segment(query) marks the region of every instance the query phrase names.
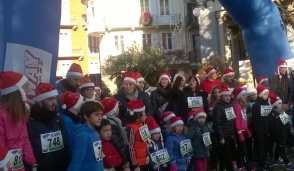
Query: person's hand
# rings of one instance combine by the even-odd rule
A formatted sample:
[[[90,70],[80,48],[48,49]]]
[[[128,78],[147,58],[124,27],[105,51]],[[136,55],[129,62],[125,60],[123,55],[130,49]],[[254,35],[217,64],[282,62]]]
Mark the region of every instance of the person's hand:
[[[130,171],[130,168],[128,167],[123,169],[125,171]]]
[[[149,162],[149,156],[147,156],[146,159],[146,164],[150,163]]]
[[[246,130],[247,137],[252,137],[252,134],[250,130]]]
[[[134,169],[134,171],[140,171],[140,167],[136,167],[138,168]]]
[[[190,164],[190,160],[187,160],[187,164]]]
[[[167,164],[160,165],[163,167],[166,168],[167,166]]]
[[[153,169],[154,167],[154,170],[158,169],[159,166],[158,165],[154,165]]]
[[[176,163],[174,163],[170,165],[170,171],[178,171],[178,169]]]
[[[239,133],[238,136],[240,142],[244,142],[245,140],[243,133]]]
[[[225,144],[225,140],[223,139],[219,141],[221,142],[220,143],[223,145]]]

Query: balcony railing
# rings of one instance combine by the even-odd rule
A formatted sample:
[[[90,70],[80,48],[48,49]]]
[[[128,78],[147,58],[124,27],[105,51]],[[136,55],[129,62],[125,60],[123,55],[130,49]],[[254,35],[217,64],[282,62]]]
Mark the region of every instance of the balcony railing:
[[[152,17],[152,25],[155,26],[167,26],[175,24],[178,22],[180,22],[180,14],[173,14],[169,15],[151,15]]]
[[[84,55],[84,51],[83,47],[79,46],[75,47],[73,47],[70,52],[70,49],[69,51],[60,49],[59,52],[59,57],[69,57],[71,58],[80,57]]]

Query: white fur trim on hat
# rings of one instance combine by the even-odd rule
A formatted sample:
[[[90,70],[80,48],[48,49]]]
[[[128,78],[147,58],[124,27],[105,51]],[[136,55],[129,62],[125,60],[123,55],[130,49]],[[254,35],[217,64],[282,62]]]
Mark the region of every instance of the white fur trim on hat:
[[[231,95],[231,92],[229,91],[223,91],[225,92],[221,92],[220,91],[219,96],[226,95]]]
[[[73,112],[79,108],[82,104],[83,102],[83,98],[84,100],[83,96],[80,95],[79,99],[78,100],[74,106],[69,109],[68,110],[72,112]]]
[[[130,77],[126,77],[125,76],[124,81],[130,81],[136,84],[136,80]]]
[[[236,100],[240,99],[242,96],[246,94],[246,90],[242,90],[236,97]]]
[[[82,84],[79,88],[81,89],[87,87],[95,87],[94,83],[84,83],[86,84]]]
[[[21,88],[28,80],[28,79],[27,77],[23,75],[21,79],[20,78],[19,82],[14,85],[11,86],[1,90],[1,94],[4,95],[8,94],[17,90]]]
[[[0,168],[1,168],[5,167],[13,156],[13,155],[9,150],[8,152],[3,160],[0,161]]]
[[[118,109],[118,105],[119,107],[118,103],[119,102],[117,102],[113,109],[106,113],[105,114],[105,115],[110,116],[114,114],[115,114]]]
[[[161,75],[159,78],[159,83],[161,79],[164,78],[168,79],[168,80],[170,84],[171,80],[169,76],[164,74],[165,75]]]
[[[129,109],[126,110],[131,114],[129,115],[133,115],[135,111],[136,112],[141,112],[145,111],[145,105],[144,107],[136,109],[133,110],[133,111]]]
[[[66,76],[72,76],[83,77],[83,73],[77,72],[67,72]]]
[[[188,117],[187,121],[191,120],[192,118],[193,120],[193,115],[189,116],[191,117]]]
[[[149,130],[149,133],[152,134],[161,132],[161,129],[159,127],[152,130]]]
[[[182,120],[178,120],[170,125],[172,126],[170,127],[174,127],[181,124],[184,124]]]
[[[217,71],[214,69],[211,70],[204,76],[208,77],[213,73]]]
[[[261,82],[258,83],[260,86],[263,82],[268,81],[268,78],[265,78],[259,81]]]
[[[199,113],[194,116],[194,118],[195,120],[202,116],[206,117],[208,115],[206,113],[202,112]]]
[[[146,80],[142,77],[141,77],[137,79],[137,82],[145,81]]]
[[[280,103],[282,103],[282,101],[283,100],[279,99],[274,103],[273,102],[272,107],[274,107]]]
[[[167,115],[167,117],[163,118],[163,121],[166,122],[169,120],[170,120],[170,118],[177,116],[173,113],[169,113],[171,114]]]
[[[269,90],[267,89],[265,89],[257,96],[262,97],[265,93],[269,93]]]
[[[230,72],[222,75],[224,76],[222,77],[229,76],[235,75],[235,72]]]
[[[39,102],[50,97],[58,96],[58,93],[56,89],[52,90],[52,91],[41,94],[35,98],[37,102]]]

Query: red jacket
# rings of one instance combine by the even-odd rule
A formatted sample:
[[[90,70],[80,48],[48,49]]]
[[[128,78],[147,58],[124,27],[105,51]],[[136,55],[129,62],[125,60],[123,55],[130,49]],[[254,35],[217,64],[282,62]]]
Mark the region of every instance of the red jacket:
[[[221,87],[222,83],[218,80],[210,81],[208,78],[204,80],[200,83],[200,89],[208,93],[209,94],[211,94],[211,89],[212,91],[213,86],[218,85],[220,85]]]
[[[104,167],[109,168],[118,167],[122,162],[122,160],[120,156],[116,150],[113,146],[109,141],[102,140],[102,151],[105,156],[103,159]]]

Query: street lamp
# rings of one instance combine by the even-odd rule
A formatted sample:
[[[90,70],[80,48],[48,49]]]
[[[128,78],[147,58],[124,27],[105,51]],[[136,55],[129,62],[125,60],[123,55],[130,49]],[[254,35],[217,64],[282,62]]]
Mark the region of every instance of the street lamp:
[[[193,14],[195,17],[199,17],[200,15],[201,8],[197,7],[193,9]]]

